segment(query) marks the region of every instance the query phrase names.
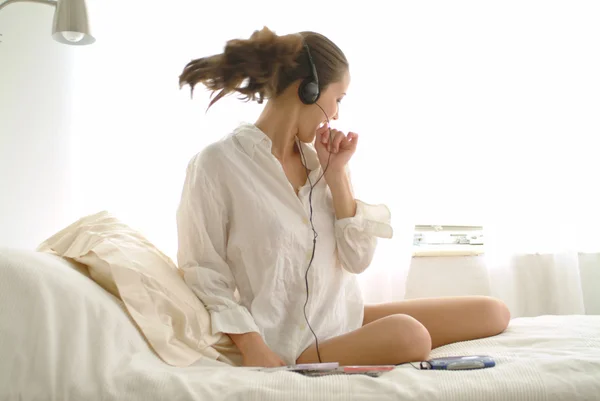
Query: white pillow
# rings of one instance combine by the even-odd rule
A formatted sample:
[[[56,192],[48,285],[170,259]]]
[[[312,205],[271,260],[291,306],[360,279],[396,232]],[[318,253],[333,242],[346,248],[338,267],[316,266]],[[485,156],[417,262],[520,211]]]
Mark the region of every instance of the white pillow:
[[[231,342],[222,334],[212,336],[210,318],[208,311],[183,280],[179,270],[171,260],[139,233],[105,211],[82,218],[49,238],[38,247],[38,251],[51,252],[63,257],[72,259],[87,266],[91,277],[100,285],[123,301],[129,313],[158,356],[170,365],[181,367],[189,366],[204,356],[227,361],[227,357],[216,351],[212,346]]]

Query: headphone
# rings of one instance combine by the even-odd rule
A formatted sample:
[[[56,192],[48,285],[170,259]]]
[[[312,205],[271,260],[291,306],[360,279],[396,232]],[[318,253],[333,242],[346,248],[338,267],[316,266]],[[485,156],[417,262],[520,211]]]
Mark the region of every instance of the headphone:
[[[305,78],[301,83],[298,90],[299,97],[302,102],[307,105],[315,104],[320,97],[320,93],[318,77],[315,65],[310,52],[308,45],[304,41],[304,48],[308,57],[309,64],[310,70],[310,76]]]
[[[331,156],[331,152],[329,152],[329,156],[324,170],[321,175],[314,184],[311,180],[305,157],[300,144],[298,144],[302,159],[307,175],[307,179],[310,185],[309,200],[310,215],[309,219],[313,233],[313,247],[310,260],[305,272],[306,298],[304,305],[304,316],[309,328],[315,339],[316,350],[319,362],[322,363],[322,360],[319,347],[319,340],[317,335],[310,324],[307,314],[306,308],[309,300],[309,291],[308,274],[312,264],[315,255],[316,245],[318,235],[313,224],[313,212],[312,201],[313,189],[325,174],[329,165],[329,161]],[[304,46],[309,62],[310,76],[304,79],[300,84],[298,92],[300,99],[304,104],[309,105],[314,104],[320,108],[329,124],[329,118],[321,106],[317,102],[320,96],[320,92],[316,68],[308,46],[304,41]],[[330,141],[332,140],[331,129],[330,131]]]

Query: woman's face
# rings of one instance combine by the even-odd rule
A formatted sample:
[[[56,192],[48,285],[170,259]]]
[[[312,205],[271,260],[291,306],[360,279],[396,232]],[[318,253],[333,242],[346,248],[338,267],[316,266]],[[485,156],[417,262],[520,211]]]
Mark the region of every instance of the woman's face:
[[[337,120],[339,117],[339,104],[345,95],[348,89],[350,81],[350,73],[346,71],[341,80],[330,84],[321,93],[316,105],[307,105],[303,110],[304,115],[301,116],[298,135],[299,140],[306,143],[313,143],[317,130],[322,124],[327,122],[327,117],[331,120]]]

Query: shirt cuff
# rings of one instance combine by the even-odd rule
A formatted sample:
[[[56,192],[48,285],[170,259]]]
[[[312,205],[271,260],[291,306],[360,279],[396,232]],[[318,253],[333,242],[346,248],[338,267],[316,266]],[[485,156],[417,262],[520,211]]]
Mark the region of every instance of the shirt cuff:
[[[260,331],[249,311],[244,307],[240,305],[237,305],[232,308],[228,308],[220,311],[210,311],[211,318],[212,334],[215,335],[218,333],[242,334],[250,332],[256,332],[260,333]]]
[[[388,207],[382,204],[376,205],[371,205],[356,199],[357,208],[355,216],[336,220],[336,228],[342,233],[349,228],[357,229],[366,234],[382,238],[392,238],[393,234],[393,230],[390,224],[391,220],[391,213]]]

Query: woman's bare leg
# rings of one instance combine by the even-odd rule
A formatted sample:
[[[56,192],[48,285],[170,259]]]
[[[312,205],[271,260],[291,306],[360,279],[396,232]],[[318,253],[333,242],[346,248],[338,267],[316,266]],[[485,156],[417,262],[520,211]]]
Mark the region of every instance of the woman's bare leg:
[[[368,325],[380,319],[397,314],[405,314],[413,317],[426,327],[432,339],[432,349],[446,344],[497,335],[505,330],[510,320],[510,312],[504,303],[494,298],[479,296],[471,296],[469,297],[455,297],[419,299],[365,306],[363,325]]]
[[[356,365],[399,364],[407,362],[421,361],[426,359],[431,350],[431,338],[426,328],[415,319],[409,316],[400,314],[386,316],[364,325],[360,329],[330,339],[318,344],[322,362],[338,362],[341,366]],[[296,363],[315,363],[319,361],[316,350],[316,346],[312,345],[300,355]]]

